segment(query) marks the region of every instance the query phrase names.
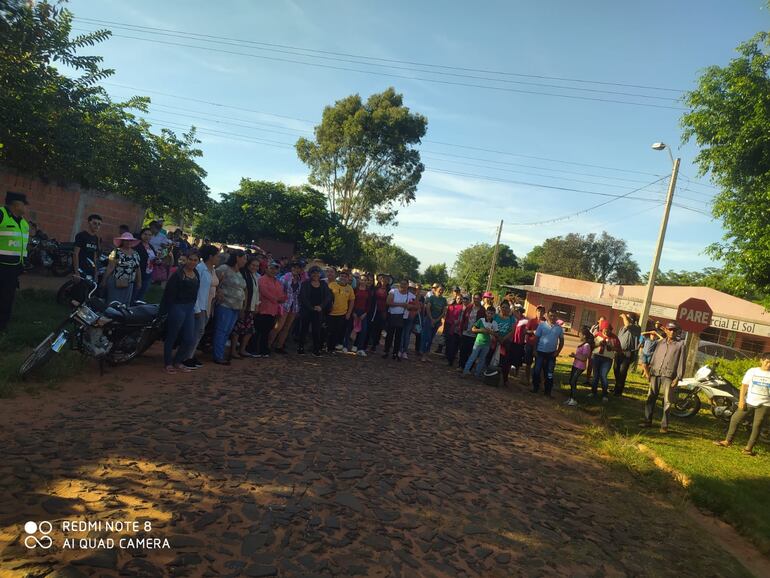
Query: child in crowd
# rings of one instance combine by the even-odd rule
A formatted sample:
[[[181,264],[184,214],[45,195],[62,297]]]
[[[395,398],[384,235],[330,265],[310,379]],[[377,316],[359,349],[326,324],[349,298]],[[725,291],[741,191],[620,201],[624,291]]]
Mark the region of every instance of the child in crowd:
[[[574,359],[569,379],[570,389],[570,396],[564,405],[573,406],[577,406],[576,396],[577,384],[579,378],[586,368],[589,359],[594,348],[594,338],[588,326],[581,326],[581,342],[577,347],[575,352],[570,354]]]
[[[661,324],[659,321],[655,321],[654,330],[650,331],[642,332],[640,336],[640,342],[639,349],[641,350],[640,365],[646,381],[650,379],[649,367],[653,354],[658,343],[663,338]]]
[[[475,376],[480,377],[486,366],[486,358],[489,351],[492,335],[498,334],[498,324],[494,321],[495,309],[492,305],[485,309],[485,318],[477,320],[471,330],[476,336],[472,352],[467,361],[464,368],[463,375],[468,375],[475,361],[476,363]]]

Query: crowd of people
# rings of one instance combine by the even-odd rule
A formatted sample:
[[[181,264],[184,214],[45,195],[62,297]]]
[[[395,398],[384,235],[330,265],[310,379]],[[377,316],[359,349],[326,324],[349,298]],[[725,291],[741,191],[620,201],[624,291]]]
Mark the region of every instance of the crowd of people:
[[[439,282],[424,288],[420,283],[382,273],[376,275],[346,266],[338,268],[313,260],[278,258],[256,247],[247,249],[214,246],[208,239],[191,241],[181,230],[166,232],[161,221],[152,221],[135,235],[124,225],[112,242],[104,271],[98,267],[103,249],[100,238],[101,216],[94,213],[87,218],[87,228],[75,237],[72,274],[76,281],[88,280],[103,291],[107,301],[130,305],[143,300],[152,284],[164,285],[160,308],[167,317],[163,356],[165,373],[173,374],[200,369],[202,351],[210,352],[212,363],[227,366],[237,360],[285,355],[293,341],[295,354],[319,356],[344,352],[362,357],[377,354],[397,362],[408,360],[410,353],[422,362],[430,361],[433,349],[464,376],[490,377],[508,387],[511,374],[536,393],[553,394],[555,364],[565,345],[563,324],[556,311],[538,305],[534,317],[527,317],[520,299],[511,293],[498,300],[491,292],[467,292],[457,285],[447,294]],[[583,374],[591,396],[609,402],[609,372],[614,371],[613,395],[622,397],[629,369],[637,364],[649,384],[642,427],[651,427],[658,397],[663,397],[662,433],[668,430],[668,417],[678,382],[684,377],[686,350],[676,322],[658,323],[643,333],[633,313],[623,313],[618,331],[602,316],[593,327],[581,326],[569,377],[570,393],[565,405],[577,406],[577,386]],[[9,232],[0,238],[0,330],[7,324],[30,232],[24,217],[25,195],[10,192],[0,215],[0,228]],[[745,452],[750,454],[770,405],[770,354],[763,354],[760,367],[751,369],[743,379],[739,405],[722,446],[728,446],[748,411],[754,409],[754,429]]]

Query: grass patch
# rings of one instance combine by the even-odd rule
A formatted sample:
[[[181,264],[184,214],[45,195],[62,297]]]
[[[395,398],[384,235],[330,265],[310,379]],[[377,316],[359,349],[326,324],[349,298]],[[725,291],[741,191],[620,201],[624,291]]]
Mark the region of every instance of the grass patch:
[[[689,419],[671,418],[669,434],[660,434],[657,429],[643,429],[637,425],[642,419],[647,386],[641,375],[629,373],[624,398],[611,397],[607,404],[587,398],[591,390],[581,386],[578,393],[579,409],[593,418],[593,425],[587,427],[587,438],[593,447],[610,459],[611,463],[629,470],[646,483],[659,488],[661,483],[671,485],[671,476],[661,471],[650,458],[637,448],[640,443],[650,448],[669,466],[689,478],[690,483],[684,490],[695,504],[709,510],[731,524],[759,548],[766,556],[770,554],[770,448],[757,444],[757,457],[748,457],[741,454],[740,450],[749,434],[745,431],[739,432],[732,448],[727,449],[714,446],[712,442],[724,438],[728,424],[713,417],[706,404],[698,415]],[[557,378],[564,391],[568,392],[569,363],[558,363]],[[657,425],[662,412],[660,401],[654,418]]]

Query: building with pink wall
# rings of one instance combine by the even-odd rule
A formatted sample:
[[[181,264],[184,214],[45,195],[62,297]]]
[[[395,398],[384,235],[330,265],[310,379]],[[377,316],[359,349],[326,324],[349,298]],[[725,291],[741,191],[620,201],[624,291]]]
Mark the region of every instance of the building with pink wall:
[[[619,316],[621,312],[641,312],[646,289],[645,285],[610,285],[540,273],[536,273],[533,285],[510,286],[516,290],[526,292],[527,315],[533,316],[538,305],[542,304],[548,309],[555,309],[569,331],[576,334],[582,324],[590,326],[601,316],[608,318],[614,327],[619,327],[622,323]],[[740,349],[752,355],[770,349],[770,313],[762,306],[707,287],[685,286],[658,286],[654,288],[650,318],[662,321],[675,320],[678,305],[693,297],[705,300],[713,310],[711,326],[702,333],[700,339]]]

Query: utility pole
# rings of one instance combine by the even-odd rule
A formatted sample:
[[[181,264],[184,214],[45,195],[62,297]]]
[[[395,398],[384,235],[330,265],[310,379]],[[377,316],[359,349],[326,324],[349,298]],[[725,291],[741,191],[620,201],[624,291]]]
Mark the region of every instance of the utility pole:
[[[491,288],[496,267],[497,260],[498,256],[501,233],[503,225],[503,221],[501,219],[497,234],[496,244],[495,245],[486,289],[487,292],[491,291]]]
[[[669,185],[655,253],[649,275],[643,307],[639,323],[642,331],[646,331],[646,326],[652,301],[653,293],[666,232],[670,212],[680,164],[680,158],[676,158],[673,163],[673,167]]]

